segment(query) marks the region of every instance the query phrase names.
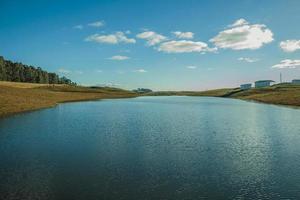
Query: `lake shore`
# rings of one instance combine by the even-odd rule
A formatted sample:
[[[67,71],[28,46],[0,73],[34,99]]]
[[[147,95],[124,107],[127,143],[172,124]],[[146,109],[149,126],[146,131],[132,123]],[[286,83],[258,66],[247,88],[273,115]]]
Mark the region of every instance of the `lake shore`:
[[[77,86],[61,85],[38,84],[26,83],[4,82],[0,81],[0,117],[4,117],[19,113],[41,109],[55,106],[59,103],[82,101],[105,99],[116,98],[128,98],[135,97],[138,95],[130,91],[115,88],[103,87],[96,87],[94,88]]]
[[[259,89],[241,90],[238,88],[232,88],[220,89],[196,92],[194,91],[170,91],[154,92],[142,95],[129,91],[116,88],[102,87],[93,87],[95,88],[78,86],[60,85],[38,84],[27,83],[5,82],[0,82],[0,117],[4,117],[19,113],[41,109],[55,106],[60,103],[82,101],[116,98],[129,98],[141,96],[171,96],[175,95],[180,96],[206,96],[215,97],[232,98],[250,101],[254,101],[263,103],[287,106],[300,107],[300,86],[298,85],[281,84]]]
[[[248,101],[252,101],[269,104],[280,105],[287,106],[300,107],[300,85],[284,84],[278,84],[270,87],[260,88],[254,88],[247,90],[242,90],[238,88],[229,88],[210,90],[197,92],[193,91],[176,91],[178,92],[173,91],[155,92],[147,95],[151,96],[167,96],[171,95],[192,96],[208,96],[213,97],[232,98],[244,100]]]

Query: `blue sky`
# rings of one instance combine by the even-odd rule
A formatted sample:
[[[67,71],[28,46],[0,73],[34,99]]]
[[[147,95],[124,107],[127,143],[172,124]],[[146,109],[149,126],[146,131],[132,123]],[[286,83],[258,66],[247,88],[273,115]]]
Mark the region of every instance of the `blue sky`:
[[[300,78],[300,1],[296,0],[254,0],[210,1],[184,0],[179,1],[121,0],[76,1],[34,0],[23,1],[19,0],[0,0],[0,54],[7,59],[41,67],[46,70],[64,75],[81,84],[88,85],[107,84],[129,89],[140,87],[145,87],[157,90],[201,90],[225,87],[235,87],[242,83],[252,82],[258,79],[272,79],[278,82],[280,71],[285,81],[296,78]]]

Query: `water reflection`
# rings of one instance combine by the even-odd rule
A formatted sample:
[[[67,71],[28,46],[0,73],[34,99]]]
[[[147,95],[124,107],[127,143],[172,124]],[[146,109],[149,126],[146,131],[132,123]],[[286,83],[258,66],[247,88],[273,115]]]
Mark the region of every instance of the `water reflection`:
[[[6,119],[0,120],[0,160],[0,199],[198,199],[300,199],[300,128],[298,124],[300,119],[299,110],[227,99],[188,97],[146,97],[143,98],[64,104],[54,108],[20,115]]]

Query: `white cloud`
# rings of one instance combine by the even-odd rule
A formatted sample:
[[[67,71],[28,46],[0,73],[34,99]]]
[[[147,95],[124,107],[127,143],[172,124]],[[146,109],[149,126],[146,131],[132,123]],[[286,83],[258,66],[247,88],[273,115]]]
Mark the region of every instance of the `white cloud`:
[[[196,69],[198,67],[196,66],[188,66],[185,68],[192,69]]]
[[[86,41],[101,43],[113,44],[124,43],[136,43],[136,40],[131,38],[127,38],[125,34],[122,32],[117,32],[114,34],[104,35],[96,34],[88,36],[85,40]]]
[[[176,31],[172,33],[177,37],[181,39],[192,39],[194,37],[194,33],[192,32],[186,32]]]
[[[143,39],[147,40],[147,44],[150,46],[152,46],[162,42],[163,41],[164,41],[168,38],[164,36],[155,32],[151,31],[146,31],[136,35],[137,38]]]
[[[241,57],[237,59],[240,61],[243,61],[251,63],[259,61],[257,60],[259,59],[245,57]]]
[[[134,72],[142,73],[146,73],[147,71],[143,69],[136,69],[138,70],[134,70]]]
[[[105,83],[101,84],[96,84],[96,86],[101,87],[117,87],[121,86],[121,84],[115,83]]]
[[[76,25],[72,28],[82,30],[83,29],[83,25]]]
[[[239,19],[233,24],[229,26],[232,27],[228,29],[220,32],[217,36],[211,39],[210,42],[213,42],[217,47],[226,49],[227,48],[235,50],[250,49],[257,49],[261,47],[265,44],[269,43],[273,41],[273,34],[271,30],[267,28],[264,24],[256,24],[250,25],[247,21],[243,19]]]
[[[70,74],[71,72],[72,71],[62,68],[58,69],[58,72],[64,74]]]
[[[287,59],[283,60],[278,64],[272,66],[272,68],[285,69],[289,68],[292,69],[299,67],[300,67],[300,60],[296,60]]]
[[[280,47],[286,52],[293,52],[300,49],[300,40],[288,40],[280,42]]]
[[[94,21],[96,22],[89,23],[88,26],[95,27],[100,27],[104,26],[104,21]]]
[[[117,56],[113,56],[108,59],[115,60],[120,60],[118,61],[130,59],[129,57],[120,55],[115,55]]]
[[[228,26],[230,27],[233,27],[245,25],[249,24],[250,23],[246,21],[246,20],[242,18],[240,19],[239,19],[232,24]]]
[[[104,71],[100,70],[96,70],[97,73],[102,73]]]
[[[105,35],[93,34],[95,35],[88,36],[85,40],[85,41],[89,41],[101,43],[116,44],[118,43],[118,40],[116,36],[111,34],[112,35]]]
[[[169,53],[183,53],[196,52],[200,52],[204,53],[205,52],[209,52],[216,51],[216,48],[209,48],[207,44],[203,42],[196,42],[187,40],[183,40],[177,41],[173,40],[173,41],[164,42],[159,46],[158,51],[161,51]]]

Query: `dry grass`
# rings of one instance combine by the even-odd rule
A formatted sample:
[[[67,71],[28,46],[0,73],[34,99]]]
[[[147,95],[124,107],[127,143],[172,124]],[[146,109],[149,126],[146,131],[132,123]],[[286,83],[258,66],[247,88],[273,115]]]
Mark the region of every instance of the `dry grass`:
[[[219,89],[203,91],[167,91],[163,91],[148,93],[144,95],[151,96],[205,96],[220,97],[234,90],[234,89],[229,88],[225,88],[223,89]]]
[[[25,83],[3,82],[0,81],[0,117],[22,112],[34,110],[54,106],[59,103],[65,102],[78,101],[112,98],[121,98],[134,97],[138,96],[137,94],[132,92],[115,88],[109,88],[103,87],[93,88],[77,86],[39,84]],[[173,92],[174,91],[166,92],[156,92],[145,94],[152,96],[183,95],[188,96],[204,96],[225,97],[242,99],[247,100],[253,100],[266,103],[295,106],[300,106],[300,86],[285,84],[259,89],[254,89],[243,91],[236,89],[221,89],[198,92],[189,91]]]
[[[0,82],[0,117],[1,117],[21,112],[29,111],[54,106],[59,103],[66,102],[76,101],[91,100],[109,98],[118,98],[135,97],[136,94],[128,91],[114,88],[97,88],[79,87],[64,85],[56,85],[38,84],[24,83]]]
[[[221,97],[236,98],[246,100],[252,100],[265,103],[283,105],[296,106],[300,106],[300,85],[284,84],[277,84],[279,85],[274,85],[270,87],[263,88],[257,89],[253,88],[253,89],[243,91],[238,88],[226,89],[212,90],[201,92],[195,92],[195,95],[200,96],[210,96]]]
[[[300,85],[280,84],[282,85],[275,85],[271,87],[264,88],[258,89],[253,89],[236,93],[229,97],[236,98],[247,100],[253,100],[266,103],[285,105],[296,106],[300,106]]]
[[[238,88],[230,88],[211,90],[199,92],[190,91],[171,92],[173,91],[167,92],[157,92],[146,94],[149,95],[154,95],[158,96],[169,95],[175,95],[198,96],[206,96],[219,97],[236,98],[246,100],[252,100],[265,103],[283,105],[296,106],[300,106],[300,85],[284,84],[279,84],[274,86],[258,89],[252,89],[243,91]]]
[[[43,84],[29,83],[13,82],[4,81],[0,81],[0,86],[7,86],[17,88],[34,88],[41,87],[50,86],[47,84]],[[57,84],[54,86],[63,86],[61,85]]]

